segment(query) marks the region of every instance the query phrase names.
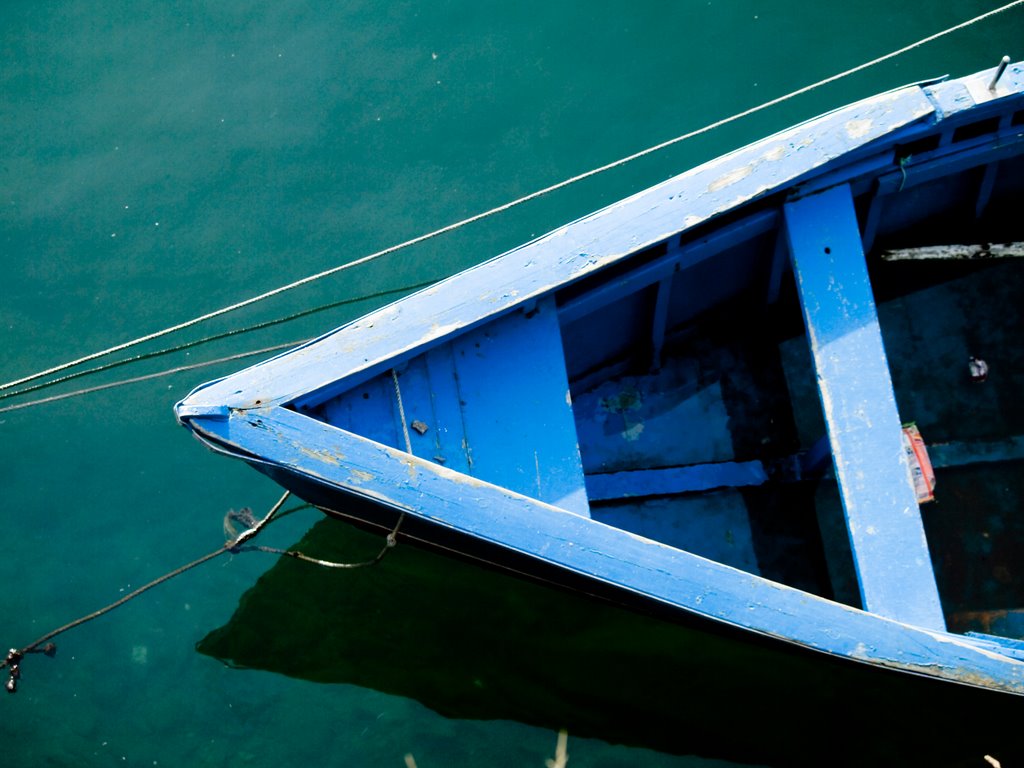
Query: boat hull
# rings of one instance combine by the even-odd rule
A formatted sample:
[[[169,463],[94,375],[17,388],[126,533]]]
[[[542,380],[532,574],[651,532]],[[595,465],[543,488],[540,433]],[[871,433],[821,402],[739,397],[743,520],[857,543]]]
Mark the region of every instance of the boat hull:
[[[748,633],[753,641],[885,673],[895,671],[999,694],[1024,694],[1024,644],[1013,639],[951,633],[903,441],[902,420],[924,421],[922,433],[960,428],[956,406],[937,413],[934,402],[907,392],[900,362],[891,365],[873,275],[879,250],[944,237],[1021,238],[1018,211],[1024,188],[1024,66],[1011,65],[996,88],[989,73],[890,92],[815,119],[669,180],[234,376],[199,387],[176,408],[178,419],[214,450],[243,459],[326,511],[387,532],[401,524],[397,536],[585,592],[671,613],[700,633]],[[826,587],[770,573],[752,529],[784,546],[794,531],[784,492],[762,510],[747,487],[820,482],[827,474],[844,527],[845,561]],[[1008,393],[1006,407],[976,413],[1007,417],[1011,435],[960,450],[961,461],[987,461],[1019,439],[1013,383],[1024,371],[1006,354],[994,364],[988,399]],[[738,361],[722,332],[731,322],[741,342],[766,342],[738,374],[722,372],[721,362]],[[787,326],[804,339],[804,352],[782,372],[768,373],[766,363],[780,357]],[[712,530],[693,527],[693,497],[710,498]],[[1017,530],[1000,508],[978,533]],[[985,593],[982,610],[1020,594],[1010,586]],[[973,331],[955,339],[978,344],[981,312],[965,307]],[[959,379],[947,377],[962,411],[971,407]],[[811,531],[805,551],[827,550]],[[703,547],[717,535],[727,546]],[[733,495],[720,504],[722,485]]]

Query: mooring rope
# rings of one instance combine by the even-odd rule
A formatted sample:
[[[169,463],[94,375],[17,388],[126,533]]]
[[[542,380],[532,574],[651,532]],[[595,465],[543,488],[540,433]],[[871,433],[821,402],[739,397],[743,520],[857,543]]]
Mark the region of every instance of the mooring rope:
[[[246,544],[275,520],[310,505],[304,504],[282,514],[278,514],[292,493],[286,490],[265,516],[240,533],[233,536],[220,547],[141,586],[110,604],[50,631],[24,647],[10,650],[5,658],[0,661],[0,670],[7,668],[9,677],[4,686],[9,693],[16,693],[21,675],[21,664],[27,654],[42,653],[52,658],[56,653],[56,645],[51,641],[56,637],[108,613],[160,585],[226,553],[237,553],[251,551],[259,551],[287,556],[324,567],[336,569],[353,569],[373,566],[379,563],[389,551],[396,546],[399,529],[406,515],[403,511],[394,527],[386,536],[385,544],[375,557],[365,561],[349,563],[334,562],[312,557],[294,550],[283,550],[267,546]],[[237,515],[234,519],[247,518],[248,510],[244,510],[245,515]]]
[[[122,366],[128,364],[142,361],[189,349],[216,341],[285,323],[324,311],[355,303],[411,291],[432,285],[437,281],[433,280],[347,299],[332,302],[277,318],[233,329],[161,349],[135,355],[83,370],[78,371],[14,391],[0,392],[0,400],[17,397],[76,379]],[[199,364],[195,367],[222,362],[225,358]],[[73,394],[82,394],[90,390],[83,390]],[[250,351],[246,356],[259,353]],[[177,372],[177,368],[170,372]]]
[[[407,424],[404,406],[398,378],[396,370],[393,367],[390,372],[393,381],[399,415],[401,421],[406,449],[409,454],[413,453],[408,425]]]
[[[412,457],[413,451],[400,386],[397,372],[393,367],[390,371],[394,386],[399,415],[401,422],[407,453]],[[405,518],[405,513],[403,510],[398,519],[394,529],[388,538],[388,546],[394,546],[394,538],[397,534]]]
[[[291,494],[286,490],[283,495],[262,520],[216,550],[153,580],[131,592],[116,601],[86,615],[65,624],[45,634],[30,644],[19,649],[11,649],[4,660],[0,662],[0,669],[7,668],[9,674],[5,686],[8,692],[13,693],[17,690],[17,682],[20,678],[20,664],[26,654],[41,652],[52,657],[56,651],[56,646],[50,641],[61,634],[110,612],[155,587],[227,552],[231,551],[260,532],[271,520],[280,509]]]
[[[161,371],[98,385],[21,403],[0,407],[0,414],[46,404],[99,391],[115,388],[244,358],[296,347],[310,340],[302,339],[218,358],[175,367]],[[0,393],[0,400],[21,395],[81,376],[115,367],[119,365],[183,349],[228,335],[233,335],[256,329],[255,325],[184,344],[173,348],[125,359],[105,366],[100,366],[6,394]],[[275,324],[287,321],[324,308],[323,307],[298,313],[266,323],[261,325]],[[410,286],[392,291],[382,292],[383,294],[402,291],[433,284],[429,282],[416,286]],[[406,443],[409,447],[408,429],[406,429]],[[355,300],[347,300],[342,303]]]
[[[269,353],[298,346],[309,339],[275,345],[215,359],[171,368],[161,371],[103,384],[21,403],[0,407],[0,414],[7,412],[28,408],[100,391],[158,378],[173,374],[197,369],[221,363]]]
[[[385,545],[374,558],[362,562],[348,563],[333,562],[309,556],[294,550],[287,550],[261,545],[256,545],[242,548],[241,551],[255,550],[289,557],[321,566],[336,569],[352,569],[366,567],[374,565],[381,561],[388,551],[396,545],[398,533],[407,514],[402,510],[393,529],[387,534]],[[395,369],[391,369],[390,373],[393,381],[399,415],[402,425],[407,452],[412,456],[413,453],[409,429],[407,424],[403,400],[397,373]]]
[[[508,210],[682,142],[709,132],[880,64],[920,47],[1024,4],[1024,0],[1014,0],[1009,3],[952,26],[883,55],[729,116],[606,164],[571,177],[490,209],[346,263],[327,269],[238,302],[168,327],[0,385],[0,392],[105,356],[170,334],[257,303],[300,287],[378,259],[464,227]]]
[[[384,557],[397,543],[397,534],[404,516],[403,512],[395,527],[386,537],[386,543],[375,557],[365,561],[349,563],[345,562],[334,562],[312,557],[296,550],[287,550],[261,545],[253,545],[239,548],[239,551],[258,551],[286,556],[323,567],[334,569],[354,569],[373,566],[380,562]]]

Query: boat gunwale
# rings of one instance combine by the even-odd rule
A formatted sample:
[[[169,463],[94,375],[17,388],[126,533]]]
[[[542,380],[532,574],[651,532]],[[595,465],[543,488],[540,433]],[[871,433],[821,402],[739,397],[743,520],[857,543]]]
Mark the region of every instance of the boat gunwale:
[[[313,403],[324,400],[334,381],[343,377],[354,385],[389,369],[414,352],[470,330],[642,250],[706,225],[713,226],[715,219],[824,174],[904,140],[919,129],[930,130],[939,119],[933,102],[920,86],[912,85],[856,102],[757,141],[634,194],[347,323],[297,347],[218,380],[200,385],[181,401],[190,405],[217,403],[235,408],[257,407],[271,403]],[[898,106],[903,112],[883,128],[855,126],[853,132],[868,131],[832,147],[817,147],[825,154],[814,162],[792,165],[792,157],[803,158],[809,146],[777,158],[785,167],[785,177],[763,181],[775,169],[762,158],[781,149],[782,143],[813,127],[825,138],[833,137],[838,124],[867,109],[875,110],[878,118],[888,117]],[[452,325],[427,325],[421,334],[400,347],[380,344],[386,351],[374,353],[374,343],[363,338],[378,324],[392,324],[404,310],[423,312],[414,320],[423,325],[436,316],[436,307],[417,307],[441,292],[448,294],[446,304],[465,299],[465,310]],[[589,252],[597,239],[594,226],[619,217],[635,222],[632,209],[650,205],[642,213],[648,219],[656,212],[666,219],[668,202],[678,209],[676,225],[656,224],[642,238],[633,237],[616,250],[598,255]],[[744,176],[709,193],[705,176],[747,156],[754,158]],[[327,359],[351,361],[349,367],[326,380],[302,374]],[[496,296],[485,287],[492,283],[489,272],[505,266],[512,276],[506,278],[515,295]],[[523,267],[535,266],[534,255],[556,263],[533,285],[522,278]],[[684,202],[706,205],[708,196],[715,199],[699,214],[685,214]],[[553,253],[533,253],[556,241],[562,248],[552,248]],[[466,288],[485,286],[471,297]],[[733,169],[722,174],[719,179],[741,172]]]

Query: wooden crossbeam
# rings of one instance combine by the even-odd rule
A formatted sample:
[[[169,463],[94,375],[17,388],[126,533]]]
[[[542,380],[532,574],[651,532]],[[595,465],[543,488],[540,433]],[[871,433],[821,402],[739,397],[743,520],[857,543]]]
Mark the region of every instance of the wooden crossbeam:
[[[850,188],[844,184],[785,205],[785,218],[791,254],[850,540],[865,610],[919,626],[944,629],[945,625],[923,525],[910,477],[901,437],[901,429]]]
[[[586,476],[586,487],[590,501],[597,501],[699,492],[725,487],[757,486],[766,482],[768,478],[765,468],[760,460],[741,462],[722,462],[674,467],[592,474]]]

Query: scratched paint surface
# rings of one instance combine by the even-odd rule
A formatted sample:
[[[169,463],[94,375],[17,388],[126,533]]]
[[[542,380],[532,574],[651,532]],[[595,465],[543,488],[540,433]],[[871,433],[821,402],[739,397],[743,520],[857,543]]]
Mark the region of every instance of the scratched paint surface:
[[[4,381],[203,313],[435,228],[824,77],[989,8],[982,1],[921,7],[874,0],[816,6],[795,2],[567,4],[393,3],[201,3],[147,4],[13,1],[3,4],[3,157],[0,161],[0,367]],[[356,604],[348,582],[289,585],[311,590],[269,614],[260,608],[234,625],[279,664],[271,671],[226,668],[193,647],[231,617],[273,560],[248,555],[215,562],[62,639],[56,659],[30,658],[17,696],[3,700],[3,765],[400,765],[407,751],[423,766],[536,766],[553,753],[555,724],[474,718],[475,699],[445,716],[407,691],[383,690],[380,666],[362,665],[371,680],[310,682],[313,641],[377,645],[381,625],[399,633],[389,670],[446,686],[454,670],[425,663],[451,649],[451,627],[487,620],[499,652],[476,647],[507,686],[524,679],[528,642],[585,648],[557,687],[535,681],[528,694],[551,699],[585,681],[606,682],[607,706],[569,698],[573,721],[633,707],[605,655],[607,632],[633,632],[634,649],[655,642],[671,659],[675,639],[628,623],[567,636],[547,619],[565,605],[514,593],[510,612],[475,614],[461,591],[421,590],[389,571],[364,577],[385,589]],[[220,544],[223,513],[248,505],[259,513],[277,500],[277,487],[248,468],[206,452],[173,422],[169,407],[198,384],[244,365],[237,361],[0,416],[2,643],[21,644]],[[973,71],[1019,46],[1020,13],[925,47],[889,64],[434,243],[303,289],[169,340],[180,341],[447,276],[679,172],[833,107],[922,78]],[[729,743],[748,741],[746,725],[778,736],[785,750],[774,760],[735,756],[739,763],[841,762],[833,741],[796,724],[774,697],[804,670],[774,666],[774,686],[746,690],[746,697],[694,696],[692,686],[676,686],[673,697],[734,715]],[[714,741],[672,719],[658,738],[628,722],[622,745],[570,728],[571,764],[655,768],[720,765]],[[77,382],[103,382],[315,336],[395,298],[388,294]],[[926,733],[951,702],[912,695],[898,714],[918,734]],[[865,764],[914,754],[904,739],[861,734]],[[289,548],[321,517],[298,512],[267,532],[265,543]],[[430,635],[389,612],[395,590],[425,611]],[[318,614],[338,621],[279,646]],[[353,558],[377,546],[373,537],[352,544]],[[707,648],[710,670],[729,657]],[[959,715],[981,733],[973,706]]]

